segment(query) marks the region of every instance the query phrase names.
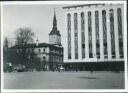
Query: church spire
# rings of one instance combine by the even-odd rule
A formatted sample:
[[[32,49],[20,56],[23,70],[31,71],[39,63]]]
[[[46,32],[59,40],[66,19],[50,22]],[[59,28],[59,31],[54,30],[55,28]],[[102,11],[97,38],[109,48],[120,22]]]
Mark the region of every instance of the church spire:
[[[52,27],[53,30],[57,30],[57,23],[56,16],[55,9],[54,7],[54,12],[53,25],[53,29]]]
[[[54,7],[54,20],[56,20],[56,16],[55,9]]]

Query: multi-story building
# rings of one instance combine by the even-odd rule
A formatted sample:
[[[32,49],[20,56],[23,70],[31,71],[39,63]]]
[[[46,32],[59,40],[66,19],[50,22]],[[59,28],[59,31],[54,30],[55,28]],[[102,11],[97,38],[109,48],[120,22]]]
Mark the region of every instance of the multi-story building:
[[[25,49],[27,56],[27,61],[32,62],[33,59],[34,61],[33,56],[36,57],[35,63],[36,61],[37,63],[41,62],[40,65],[41,67],[42,65],[42,69],[47,70],[53,70],[61,68],[59,67],[62,66],[63,62],[63,48],[61,44],[61,35],[58,29],[57,28],[57,22],[55,13],[54,11],[53,26],[53,27],[50,33],[49,34],[49,43],[39,43],[39,41],[37,38],[36,43],[28,44],[24,44],[16,45],[12,47],[11,46],[11,51],[15,51],[15,53],[18,53],[14,56],[19,55],[23,52],[24,48]],[[23,64],[21,63],[23,62],[19,63],[17,64]],[[26,57],[23,55],[24,56],[23,59]]]
[[[65,41],[66,41],[64,45],[64,61],[66,65],[67,69],[70,68],[77,68],[81,70],[88,69],[92,68],[97,70],[106,69],[123,69],[124,67],[124,42],[123,38],[124,30],[124,8],[123,4],[87,4],[83,5],[80,5],[63,7],[64,11],[64,17],[65,35]]]

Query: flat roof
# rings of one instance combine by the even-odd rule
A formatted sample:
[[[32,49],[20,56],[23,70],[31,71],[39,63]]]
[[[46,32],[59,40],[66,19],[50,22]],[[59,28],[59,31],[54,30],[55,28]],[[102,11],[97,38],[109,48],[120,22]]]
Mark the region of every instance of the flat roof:
[[[104,5],[106,5],[104,3],[102,4],[89,4],[77,5],[70,6],[62,7],[63,9],[72,8],[82,7],[89,6],[90,7],[91,6]]]

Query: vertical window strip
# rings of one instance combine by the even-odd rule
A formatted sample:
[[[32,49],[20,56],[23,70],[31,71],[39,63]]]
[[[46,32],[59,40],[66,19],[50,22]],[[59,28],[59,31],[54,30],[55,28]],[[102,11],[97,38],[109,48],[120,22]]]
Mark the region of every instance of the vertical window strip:
[[[92,25],[91,12],[89,10],[88,15],[88,30],[89,42],[89,58],[93,58],[92,47]]]
[[[78,59],[78,21],[77,17],[78,19],[77,13],[74,13],[74,31],[75,43],[75,59]]]
[[[102,18],[103,30],[103,41],[104,53],[104,58],[108,58],[107,43],[107,31],[106,18],[106,11],[104,9],[102,12]]]
[[[115,58],[115,41],[114,28],[114,13],[113,9],[111,9],[109,10],[110,14],[110,27],[111,39],[111,46],[112,54],[112,58]]]
[[[100,58],[100,48],[99,35],[99,12],[97,11],[95,11],[95,23],[96,35],[96,54],[97,58]]]
[[[82,53],[82,58],[85,58],[85,27],[84,16],[84,12],[82,12],[81,15],[81,47],[82,51],[81,49]]]
[[[118,8],[117,11],[117,16],[118,20],[117,18],[118,22],[118,30],[119,44],[119,52],[120,58],[124,58],[124,54],[123,45],[123,41],[122,28],[122,19],[121,12],[121,8]]]
[[[68,33],[68,59],[71,59],[71,14],[69,14],[67,15],[67,19],[68,25],[67,23]]]

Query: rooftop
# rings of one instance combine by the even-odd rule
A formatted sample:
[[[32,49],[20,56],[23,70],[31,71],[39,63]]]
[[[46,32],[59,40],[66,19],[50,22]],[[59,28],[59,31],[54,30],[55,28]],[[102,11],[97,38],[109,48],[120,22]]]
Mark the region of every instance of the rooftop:
[[[24,44],[16,45],[10,48],[12,49],[25,48],[35,48],[48,47],[58,47],[53,44],[43,43],[39,43],[37,46],[36,43],[31,43],[33,44]]]
[[[54,35],[55,34],[59,36],[61,36],[60,32],[57,30],[53,30],[48,34],[50,35]]]
[[[104,4],[84,4],[82,5],[76,5],[63,7],[63,9],[67,9],[68,7],[68,9],[73,8],[82,7],[89,6],[87,7],[93,6],[102,5],[106,5]]]

